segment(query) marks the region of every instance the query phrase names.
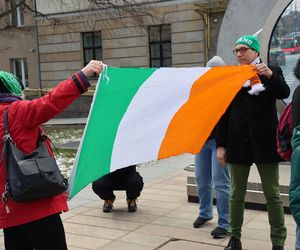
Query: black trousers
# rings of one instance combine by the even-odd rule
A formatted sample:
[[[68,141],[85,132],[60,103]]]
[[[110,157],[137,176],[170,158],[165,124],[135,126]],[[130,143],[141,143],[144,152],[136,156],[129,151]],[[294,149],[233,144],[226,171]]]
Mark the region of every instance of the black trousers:
[[[140,192],[142,191],[143,187],[143,179],[140,174],[136,170],[136,165],[132,166],[117,170],[104,176],[93,182],[92,187],[93,191],[103,200],[111,199],[115,196],[113,192],[115,190],[126,190],[126,194],[128,199],[135,199],[140,196]]]
[[[4,235],[5,249],[8,250],[67,250],[67,247],[64,229],[61,219],[59,214],[55,214],[32,222],[13,227],[3,229]]]

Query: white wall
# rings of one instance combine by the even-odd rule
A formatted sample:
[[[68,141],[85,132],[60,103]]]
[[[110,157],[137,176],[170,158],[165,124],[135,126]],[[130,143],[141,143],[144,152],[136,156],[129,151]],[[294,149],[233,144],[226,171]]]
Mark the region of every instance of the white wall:
[[[87,9],[90,5],[87,0],[36,0],[36,4],[37,8],[38,11],[44,14],[54,14],[58,13],[71,12],[80,10]]]

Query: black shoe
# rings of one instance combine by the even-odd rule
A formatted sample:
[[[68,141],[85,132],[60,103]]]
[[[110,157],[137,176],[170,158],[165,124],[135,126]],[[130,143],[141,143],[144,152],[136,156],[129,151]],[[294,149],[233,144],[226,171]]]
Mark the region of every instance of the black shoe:
[[[227,235],[227,230],[220,227],[216,227],[215,229],[211,231],[211,236],[212,234],[213,238],[218,239],[227,237],[228,233]]]
[[[102,209],[104,213],[107,213],[112,211],[113,207],[113,203],[115,199],[115,195],[112,199],[108,199],[104,201],[103,208],[104,209]]]
[[[206,224],[206,223],[212,219],[212,218],[207,219],[200,217],[199,217],[194,221],[193,226],[195,228],[199,228]]]
[[[284,247],[282,246],[274,246],[273,245],[272,250],[284,250]]]
[[[240,240],[232,236],[230,239],[229,243],[228,243],[227,247],[224,248],[224,250],[242,250],[242,245]]]
[[[128,212],[135,212],[137,210],[137,206],[136,199],[131,199],[133,200],[127,199],[128,208]]]

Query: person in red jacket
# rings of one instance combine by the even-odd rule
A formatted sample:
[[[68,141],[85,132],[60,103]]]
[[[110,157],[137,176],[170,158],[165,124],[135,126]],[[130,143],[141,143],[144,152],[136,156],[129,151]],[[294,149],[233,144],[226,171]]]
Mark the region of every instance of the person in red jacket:
[[[15,76],[5,71],[0,71],[0,137],[3,138],[4,134],[4,110],[9,110],[9,116],[10,134],[19,149],[25,153],[33,151],[39,138],[40,125],[46,122],[62,111],[74,101],[78,97],[86,91],[90,85],[87,78],[102,71],[103,66],[101,61],[92,60],[88,65],[68,79],[60,83],[45,96],[30,101],[24,100],[21,86]],[[0,228],[3,228],[4,236],[4,241],[6,250],[63,250],[67,249],[65,234],[63,225],[60,216],[60,212],[69,210],[68,209],[66,192],[49,198],[41,199],[28,202],[17,202],[9,199],[5,205],[5,201],[0,201]],[[3,159],[0,163],[0,194],[5,193],[5,164]],[[0,153],[3,149],[3,139],[0,142]],[[54,153],[49,149],[50,154]]]

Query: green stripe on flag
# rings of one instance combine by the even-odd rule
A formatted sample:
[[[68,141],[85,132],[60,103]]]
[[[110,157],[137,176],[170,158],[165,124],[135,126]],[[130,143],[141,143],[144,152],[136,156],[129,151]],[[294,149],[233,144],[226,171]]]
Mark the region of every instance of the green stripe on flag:
[[[75,165],[73,171],[77,171],[71,179],[70,186],[70,199],[83,188],[93,181],[110,172],[110,165],[113,146],[119,124],[127,109],[131,101],[140,87],[153,73],[157,69],[153,68],[115,68],[109,67],[108,70],[109,83],[102,75],[100,84],[97,88],[97,92],[94,97],[92,109],[90,112],[88,122],[85,129],[84,136],[80,149],[77,153]]]

